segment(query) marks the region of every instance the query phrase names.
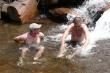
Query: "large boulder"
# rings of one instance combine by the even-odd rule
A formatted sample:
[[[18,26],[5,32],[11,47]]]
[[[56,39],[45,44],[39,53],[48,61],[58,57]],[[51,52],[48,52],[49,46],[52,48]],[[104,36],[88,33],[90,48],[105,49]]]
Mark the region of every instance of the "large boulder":
[[[58,22],[62,22],[60,23],[64,22],[67,22],[66,14],[67,16],[67,14],[71,9],[72,8],[76,7],[82,4],[85,0],[40,0],[39,5],[38,3],[38,8],[40,13],[45,15],[52,20]]]
[[[67,16],[67,12],[68,14],[71,10],[71,8],[61,7],[60,8],[56,8],[52,9],[49,10],[49,14],[52,16],[49,16],[51,19],[57,22],[63,23],[61,22],[67,22],[68,20],[66,16]]]

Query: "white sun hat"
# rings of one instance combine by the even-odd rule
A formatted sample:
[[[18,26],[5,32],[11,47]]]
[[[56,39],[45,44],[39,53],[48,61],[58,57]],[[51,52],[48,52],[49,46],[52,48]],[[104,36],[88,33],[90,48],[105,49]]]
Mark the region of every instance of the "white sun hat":
[[[41,28],[42,25],[35,23],[31,23],[29,27],[29,29],[36,29]]]

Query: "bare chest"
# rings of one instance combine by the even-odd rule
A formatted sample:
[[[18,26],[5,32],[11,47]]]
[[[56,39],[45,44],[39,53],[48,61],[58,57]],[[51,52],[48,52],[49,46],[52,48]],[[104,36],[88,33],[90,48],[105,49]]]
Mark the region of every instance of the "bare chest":
[[[84,33],[84,29],[83,31],[82,27],[73,27],[71,30],[71,35],[75,37],[81,37]]]
[[[35,36],[37,37],[28,36],[26,40],[27,44],[36,44],[40,43],[40,36],[38,35]]]

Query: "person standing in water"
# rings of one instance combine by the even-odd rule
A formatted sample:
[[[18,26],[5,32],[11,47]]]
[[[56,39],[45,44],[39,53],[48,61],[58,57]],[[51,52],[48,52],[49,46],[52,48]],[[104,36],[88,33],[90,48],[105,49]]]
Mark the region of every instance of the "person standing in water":
[[[66,50],[67,46],[71,45],[73,47],[77,46],[75,45],[80,45],[81,49],[86,48],[88,44],[89,38],[89,32],[87,27],[86,24],[83,24],[82,19],[79,17],[75,17],[73,21],[74,22],[70,24],[64,33],[62,37],[60,51],[57,57],[63,57],[65,52],[66,52]],[[70,33],[71,35],[71,40],[66,42],[66,40],[65,42],[66,38]]]
[[[14,39],[17,43],[21,43],[24,45],[19,48],[21,50],[21,54],[20,61],[24,62],[23,61],[23,60],[26,56],[27,51],[29,51],[33,49],[35,49],[36,52],[34,58],[33,57],[34,61],[36,61],[41,57],[43,52],[44,52],[44,47],[41,42],[43,40],[44,36],[44,35],[40,30],[40,29],[42,25],[34,23],[32,23],[32,25],[31,23],[29,27],[30,31],[21,35],[14,38]]]

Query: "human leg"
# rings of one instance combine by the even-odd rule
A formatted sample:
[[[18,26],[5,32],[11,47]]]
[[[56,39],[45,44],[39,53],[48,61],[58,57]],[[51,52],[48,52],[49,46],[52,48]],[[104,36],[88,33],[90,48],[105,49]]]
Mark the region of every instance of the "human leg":
[[[23,65],[23,60],[25,57],[28,50],[28,48],[26,47],[22,47],[18,48],[21,50],[21,57],[20,55],[18,65]]]
[[[34,58],[34,60],[38,60],[42,55],[42,54],[44,51],[44,46],[40,46],[39,45],[38,50],[35,55]]]
[[[26,57],[26,52],[27,54],[28,48],[27,47],[23,47],[21,50],[21,57],[24,58]]]

